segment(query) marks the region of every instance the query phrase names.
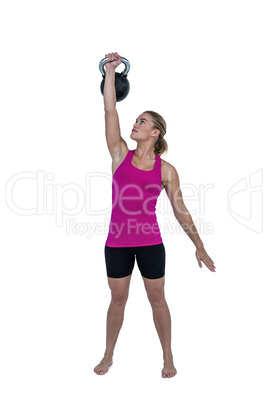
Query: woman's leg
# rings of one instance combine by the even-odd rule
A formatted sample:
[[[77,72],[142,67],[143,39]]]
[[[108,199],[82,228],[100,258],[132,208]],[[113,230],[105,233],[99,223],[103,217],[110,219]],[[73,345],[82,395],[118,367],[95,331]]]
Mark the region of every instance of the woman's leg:
[[[106,341],[106,349],[102,360],[99,365],[96,366],[94,370],[96,374],[104,375],[108,371],[108,367],[112,364],[112,359],[115,346],[119,333],[123,323],[124,313],[126,303],[128,298],[131,275],[121,278],[108,278],[109,286],[111,290],[111,302],[107,314]]]
[[[164,366],[162,373],[162,378],[169,378],[175,376],[177,372],[174,366],[173,361],[173,357],[171,349],[171,318],[169,309],[165,298],[164,289],[165,276],[158,279],[148,279],[143,276],[144,283],[147,293],[148,298],[152,307],[153,317],[155,325],[160,341],[163,350]]]

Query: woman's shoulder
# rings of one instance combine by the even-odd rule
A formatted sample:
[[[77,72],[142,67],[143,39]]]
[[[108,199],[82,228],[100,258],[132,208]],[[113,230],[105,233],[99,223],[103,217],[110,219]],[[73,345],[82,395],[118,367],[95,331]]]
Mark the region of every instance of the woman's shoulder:
[[[161,170],[165,171],[169,171],[171,172],[175,170],[176,170],[174,166],[165,160],[161,158]]]
[[[166,182],[171,179],[170,178],[174,176],[174,174],[177,174],[176,168],[171,164],[165,160],[161,158],[161,165],[162,181]]]

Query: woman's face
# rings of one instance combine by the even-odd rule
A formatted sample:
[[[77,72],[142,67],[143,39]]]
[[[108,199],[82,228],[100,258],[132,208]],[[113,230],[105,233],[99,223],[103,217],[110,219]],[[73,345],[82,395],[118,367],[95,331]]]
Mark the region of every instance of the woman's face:
[[[132,132],[131,133],[130,137],[135,140],[147,140],[151,137],[152,133],[157,130],[153,130],[153,123],[151,115],[147,113],[143,113],[137,118],[135,123],[134,123]]]

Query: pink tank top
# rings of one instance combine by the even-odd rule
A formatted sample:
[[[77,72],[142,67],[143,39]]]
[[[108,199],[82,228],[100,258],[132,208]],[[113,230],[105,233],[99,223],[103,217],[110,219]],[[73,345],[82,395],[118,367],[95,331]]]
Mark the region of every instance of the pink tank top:
[[[155,209],[158,197],[162,190],[161,183],[161,158],[156,154],[155,164],[152,170],[146,171],[136,168],[132,163],[132,159],[136,150],[129,150],[125,158],[116,170],[113,176],[112,187],[112,210],[108,236],[105,244],[110,247],[134,247],[161,244],[162,240],[160,231],[156,216]]]

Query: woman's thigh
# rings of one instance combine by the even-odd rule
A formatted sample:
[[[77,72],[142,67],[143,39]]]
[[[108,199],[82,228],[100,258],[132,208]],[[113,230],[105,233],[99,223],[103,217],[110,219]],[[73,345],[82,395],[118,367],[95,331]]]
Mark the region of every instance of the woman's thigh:
[[[131,247],[109,247],[105,245],[105,257],[107,276],[110,278],[123,278],[131,275],[134,267],[135,259],[135,255]]]
[[[132,275],[131,275],[121,278],[112,278],[108,277],[108,283],[111,290],[112,298],[115,301],[121,302],[125,302],[127,300],[129,292],[130,281]]]
[[[157,245],[138,247],[135,248],[137,263],[140,271],[143,277],[149,279],[158,279],[164,277],[165,273],[165,248],[163,243]]]

